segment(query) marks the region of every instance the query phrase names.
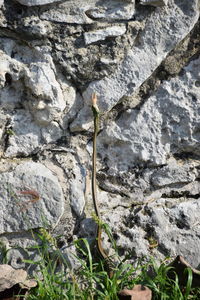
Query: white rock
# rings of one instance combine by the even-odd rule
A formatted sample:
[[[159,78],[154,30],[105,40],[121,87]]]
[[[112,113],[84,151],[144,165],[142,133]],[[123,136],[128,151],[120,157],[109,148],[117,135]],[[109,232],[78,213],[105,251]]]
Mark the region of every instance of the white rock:
[[[0,175],[1,186],[0,187],[0,194],[2,217],[0,223],[0,233],[11,232],[18,232],[34,228],[50,226],[55,226],[58,222],[64,211],[64,198],[62,190],[56,177],[52,173],[52,172],[40,163],[26,162],[17,166],[14,171],[2,173]],[[38,192],[39,200],[34,200],[32,195],[22,195],[19,191],[30,191],[30,190]]]
[[[192,165],[187,164],[183,165],[178,165],[178,164],[174,162],[174,163],[167,165],[169,166],[164,167],[161,169],[154,172],[151,178],[151,181],[154,186],[159,186],[159,187],[176,183],[187,183],[192,182],[196,179],[198,175],[197,175],[195,170],[192,166]]]
[[[58,4],[56,8],[52,8],[48,10],[47,9],[41,10],[40,18],[44,20],[60,22],[78,24],[89,24],[94,22],[98,19],[103,19],[108,21],[113,20],[126,20],[132,18],[133,14],[134,14],[135,10],[134,0],[130,1],[126,1],[122,0],[116,2],[116,0],[106,1],[102,1],[101,3],[97,0],[90,0],[86,2],[79,0],[76,1],[70,0],[65,3]]]
[[[86,11],[85,12],[87,16],[95,20],[103,20],[101,19],[108,21],[112,20],[116,20],[131,19],[133,16],[135,12],[135,0],[130,0],[126,1],[120,1],[122,2],[116,1],[102,2],[101,4],[97,3],[94,7],[92,7]]]
[[[56,155],[56,158],[58,162],[67,174],[68,175],[69,189],[69,197],[72,209],[76,214],[78,217],[82,216],[84,210],[85,204],[85,190],[86,186],[85,177],[86,177],[85,170],[82,165],[78,162],[72,153],[68,153],[65,155]]]
[[[40,104],[42,100],[46,103],[45,107],[46,111],[46,116],[42,118],[40,113],[36,116],[39,123],[41,118],[41,123],[47,122],[51,122],[57,115],[59,113],[63,111],[66,105],[62,92],[61,88],[55,77],[55,71],[49,63],[44,63],[41,62],[37,63],[33,63],[29,66],[29,70],[27,70],[25,81],[26,87],[32,91],[33,95],[40,98]]]
[[[168,0],[140,0],[140,4],[145,5],[151,5],[156,7],[163,6],[168,4]]]
[[[86,32],[84,33],[84,37],[86,45],[102,40],[104,40],[108,37],[114,37],[122,35],[126,32],[126,26],[124,25],[122,26],[114,26],[108,27],[101,29],[99,29],[95,31]]]
[[[45,143],[49,143],[54,142],[60,138],[64,134],[57,122],[51,122],[47,127],[41,127],[37,124],[35,122],[31,114],[24,110],[18,110],[16,114],[11,118],[11,123],[12,133],[13,134],[9,135],[8,144],[5,154],[6,157],[11,157],[23,155],[24,156],[28,156],[35,153],[42,148]],[[42,111],[43,115],[44,115],[44,111]]]
[[[63,134],[63,132],[60,127],[58,123],[56,122],[51,122],[51,124],[50,125],[46,127],[41,129],[41,133],[44,140],[46,144],[51,143],[51,142],[59,139]]]
[[[60,2],[62,0],[17,0],[18,2],[24,5],[28,6],[43,5],[44,5],[56,2]]]
[[[185,74],[181,76],[165,82],[159,87],[155,95],[150,97],[139,110],[130,110],[126,112],[115,122],[109,124],[108,128],[99,135],[99,151],[102,157],[107,159],[108,166],[114,171],[124,171],[135,164],[144,162],[154,165],[161,165],[167,163],[167,157],[176,153],[188,152],[192,152],[199,155],[200,143],[199,125],[200,121],[199,109],[200,107],[200,93],[199,88],[194,84],[199,81],[200,59],[197,59],[189,64],[185,69]]]
[[[5,155],[7,157],[12,157],[20,155],[28,156],[38,150],[41,142],[41,134],[40,129],[37,124],[35,124],[32,117],[29,113],[24,110],[18,111],[12,118],[11,123],[13,135],[9,136],[8,146],[6,150]]]
[[[124,96],[132,95],[138,88],[152,73],[166,56],[176,45],[180,41],[188,34],[198,20],[199,14],[197,7],[197,0],[192,0],[188,6],[188,0],[183,0],[180,8],[177,2],[172,2],[171,6],[167,6],[160,11],[156,11],[152,14],[151,14],[141,35],[140,40],[140,45],[134,47],[130,50],[122,63],[114,74],[101,80],[92,82],[84,93],[85,104],[82,117],[81,113],[78,115],[80,126],[86,124],[91,120],[89,114],[86,120],[86,112],[89,111],[87,106],[93,92],[96,92],[99,99],[99,107],[101,111],[108,111],[117,104],[120,99]]]

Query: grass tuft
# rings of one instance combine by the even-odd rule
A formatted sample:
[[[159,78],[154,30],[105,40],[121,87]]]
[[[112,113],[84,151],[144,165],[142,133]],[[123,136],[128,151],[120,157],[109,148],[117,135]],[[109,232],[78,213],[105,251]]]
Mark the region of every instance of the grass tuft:
[[[78,254],[74,255],[80,266],[76,269],[72,270],[64,258],[60,250],[57,248],[55,240],[50,237],[44,230],[40,230],[35,236],[41,240],[34,248],[39,254],[39,259],[35,261],[28,259],[23,262],[34,265],[37,269],[37,274],[36,279],[39,285],[32,289],[26,297],[27,300],[80,300],[114,300],[118,299],[117,294],[120,290],[127,288],[131,289],[137,284],[141,284],[151,288],[153,295],[153,300],[196,300],[200,299],[200,289],[196,288],[192,288],[192,270],[188,268],[185,270],[187,277],[187,284],[183,288],[179,283],[178,277],[175,273],[174,280],[168,278],[168,272],[174,270],[166,264],[169,262],[166,260],[159,265],[152,259],[147,263],[138,265],[135,268],[131,263],[127,263],[124,259],[114,270],[113,277],[109,279],[103,260],[94,261],[90,246],[87,240],[83,238],[74,242]],[[109,233],[109,237],[115,247],[109,227],[104,227],[105,231]],[[6,258],[7,251],[5,247],[1,245],[1,250],[5,255],[4,262]],[[65,265],[64,269],[59,268],[59,264]]]

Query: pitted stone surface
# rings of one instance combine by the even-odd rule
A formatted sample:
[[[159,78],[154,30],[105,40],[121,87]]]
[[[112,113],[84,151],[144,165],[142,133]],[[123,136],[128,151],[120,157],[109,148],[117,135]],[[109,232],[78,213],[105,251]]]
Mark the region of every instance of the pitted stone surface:
[[[0,185],[1,210],[0,233],[13,232],[18,232],[39,227],[54,226],[57,224],[64,211],[64,197],[57,178],[53,175],[51,171],[39,163],[27,162],[18,165],[13,171],[0,174],[1,187]],[[20,193],[23,191],[34,191],[38,193],[39,199],[36,201],[32,195]]]
[[[168,4],[168,0],[141,0],[140,3],[140,4],[145,5],[151,5],[157,7],[163,6]]]
[[[92,93],[96,92],[99,99],[99,106],[101,111],[108,111],[117,104],[120,99],[124,96],[131,96],[139,87],[152,73],[158,66],[170,51],[174,48],[176,44],[182,40],[193,27],[199,16],[199,12],[197,8],[197,0],[192,0],[189,5],[187,0],[183,1],[177,1],[159,11],[155,11],[148,19],[139,41],[139,45],[132,48],[127,54],[122,63],[118,65],[117,71],[112,75],[101,80],[93,81],[88,87],[84,93],[85,102],[85,106],[79,114],[79,124],[82,124],[83,128],[88,130],[88,126],[90,117],[88,105]],[[84,127],[84,123],[88,125]]]
[[[138,110],[129,110],[123,114],[117,121],[109,125],[107,129],[99,135],[99,147],[102,158],[106,158],[108,166],[114,171],[119,170],[124,171],[137,164],[146,163],[153,165],[162,165],[167,163],[167,159],[172,155],[184,152],[193,152],[200,156],[199,147],[200,140],[199,131],[200,117],[199,113],[200,105],[199,101],[200,97],[199,89],[194,85],[199,79],[200,58],[191,62],[189,66],[185,68],[184,75],[165,82],[160,86],[157,92],[154,96],[149,97],[148,101]]]
[[[109,37],[115,36],[119,36],[124,34],[126,31],[126,26],[113,26],[103,29],[101,29],[94,31],[89,32],[84,34],[85,41],[86,45],[96,42],[100,40],[104,40]]]
[[[52,3],[60,2],[62,0],[17,0],[19,3],[27,6],[43,5],[49,4]]]
[[[85,205],[85,194],[86,184],[85,180],[86,176],[86,172],[82,165],[76,160],[75,156],[71,153],[67,153],[66,155],[62,154],[63,155],[56,155],[56,159],[59,164],[61,165],[65,172],[68,176],[69,188],[69,197],[72,209],[76,214],[77,216],[81,217],[83,213]]]
[[[50,9],[46,8],[41,8],[41,16],[40,14],[41,19],[51,21],[62,22],[72,24],[87,24],[96,23],[96,20],[112,21],[123,20],[131,19],[135,12],[135,7],[134,0],[130,1],[118,0],[104,1],[90,0],[86,2],[79,0],[69,0],[71,1],[64,2],[60,4],[58,2],[57,6]]]

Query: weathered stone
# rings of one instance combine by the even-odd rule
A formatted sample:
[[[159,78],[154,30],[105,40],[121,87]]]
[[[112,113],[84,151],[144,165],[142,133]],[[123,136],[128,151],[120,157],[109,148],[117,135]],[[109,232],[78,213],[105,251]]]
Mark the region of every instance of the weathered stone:
[[[108,21],[113,20],[124,20],[129,19],[134,15],[135,9],[134,0],[130,1],[126,1],[122,0],[116,2],[115,0],[107,1],[103,1],[91,0],[86,3],[79,0],[75,1],[71,0],[66,3],[58,4],[56,8],[48,9],[47,8],[41,9],[41,13],[40,17],[44,20],[60,22],[76,24],[89,24],[95,22],[95,20],[104,20]]]
[[[4,114],[0,113],[0,140],[1,140],[3,136],[4,130],[7,120],[6,121],[6,116]]]
[[[133,289],[132,290],[126,289],[123,290],[118,293],[118,296],[119,300],[124,300],[128,299],[133,300],[151,300],[152,298],[152,291],[147,287],[140,285],[135,285]]]
[[[69,122],[77,113],[79,109],[79,105],[74,105],[77,97],[75,90],[66,80],[62,75],[58,80],[55,76],[55,67],[50,57],[45,53],[43,58],[38,55],[34,51],[30,53],[30,57],[27,56],[26,48],[22,48],[21,57],[18,57],[19,50],[15,43],[6,44],[6,40],[2,40],[2,44],[4,51],[1,52],[0,63],[1,68],[0,79],[0,84],[2,88],[0,91],[0,98],[1,108],[7,111],[7,130],[4,131],[7,136],[8,143],[5,155],[8,157],[23,155],[27,156],[41,149],[42,144],[51,142],[57,140],[63,136],[63,132],[59,123],[66,127],[67,125],[61,117],[65,109],[66,118]],[[11,52],[15,52],[15,58],[10,58]],[[30,64],[29,68],[26,66],[28,61],[36,61]],[[17,109],[16,114],[12,113],[13,109]],[[21,126],[22,123],[28,126]]]
[[[71,246],[65,246],[60,249],[61,257],[61,259],[64,259],[65,263],[66,265],[67,263],[67,269],[69,268],[73,270],[77,269],[81,267],[81,264],[76,255],[73,254],[77,252],[77,251],[76,247],[73,245],[69,245]]]
[[[199,253],[199,236],[196,234],[199,229],[198,213],[199,207],[199,197],[195,200],[187,196],[187,201],[176,204],[174,203],[175,198],[170,199],[162,197],[159,201],[149,203],[140,210],[134,210],[131,214],[124,217],[124,225],[127,229],[127,224],[129,224],[125,236],[121,235],[117,229],[115,229],[119,236],[118,239],[118,243],[121,244],[123,240],[126,241],[127,247],[124,242],[122,247],[128,251],[130,250],[134,252],[137,257],[141,257],[151,255],[152,251],[158,259],[162,259],[167,256],[174,257],[179,254],[187,258],[187,261],[195,267],[199,265],[200,258]],[[166,202],[171,200],[171,207],[167,208]]]
[[[39,112],[36,112],[35,119],[39,122],[46,124],[50,123],[54,119],[55,119],[58,114],[63,111],[66,105],[64,100],[62,91],[61,87],[57,81],[55,77],[55,71],[50,64],[40,62],[36,64],[32,63],[27,71],[25,82],[26,86],[32,93],[32,94],[40,99],[38,102],[31,104],[30,102],[29,104],[34,110],[38,110]]]
[[[59,2],[62,0],[17,0],[18,2],[24,5],[28,6],[43,5],[49,4],[52,3]]]
[[[85,189],[85,170],[78,161],[77,161],[72,153],[67,153],[66,155],[62,154],[63,155],[56,155],[56,158],[58,162],[64,170],[68,176],[69,188],[69,197],[72,209],[76,214],[79,218],[82,214],[84,209],[85,203],[85,197],[84,193]]]
[[[177,183],[186,183],[193,182],[198,176],[197,171],[193,165],[192,167],[192,164],[179,165],[174,162],[170,163],[169,163],[167,167],[162,168],[157,171],[155,171],[151,177],[151,181],[154,186],[164,186]]]
[[[19,269],[21,270],[16,270],[11,267],[11,266],[4,264],[2,265],[0,265],[0,292],[10,288],[16,284],[25,281],[27,277],[27,273],[25,270]]]
[[[167,81],[162,84],[154,96],[151,96],[141,108],[140,110],[129,110],[125,113],[115,122],[109,124],[108,128],[99,135],[99,148],[102,158],[106,158],[108,166],[114,171],[119,170],[124,171],[136,164],[147,162],[153,165],[161,165],[166,164],[168,156],[191,151],[199,155],[199,113],[199,89],[193,84],[198,80],[199,74],[200,58],[191,62],[189,66],[185,68],[185,72],[182,76]],[[186,177],[185,182],[189,179]]]
[[[188,7],[188,0],[177,1],[169,6],[167,6],[161,11],[157,11],[148,18],[144,29],[140,37],[140,46],[134,46],[127,54],[124,60],[119,66],[116,72],[112,75],[101,80],[93,81],[88,87],[84,93],[85,105],[82,112],[78,116],[80,125],[81,123],[84,128],[89,128],[83,124],[89,124],[90,116],[88,106],[92,92],[96,92],[99,99],[99,106],[101,111],[108,111],[119,102],[122,97],[132,95],[138,88],[152,73],[158,66],[166,56],[175,46],[178,42],[182,40],[193,27],[197,21],[199,16],[199,12],[197,8],[197,0],[192,0]]]
[[[11,232],[18,232],[34,228],[50,226],[55,226],[58,222],[63,213],[64,205],[64,199],[62,190],[56,177],[45,167],[41,163],[27,162],[16,166],[13,172],[7,172],[0,174],[1,186],[1,194],[2,215],[0,225],[0,233]],[[28,192],[33,191],[39,195],[39,199]],[[22,194],[23,190],[26,194]]]
[[[34,152],[38,149],[41,142],[41,137],[40,128],[34,123],[31,115],[23,110],[24,111],[18,111],[18,114],[14,115],[11,121],[12,130],[13,134],[9,136],[8,146],[6,151],[5,153],[6,157],[11,157],[16,156],[23,155],[27,156]],[[21,124],[26,124],[26,126],[21,127]]]
[[[163,6],[168,4],[168,0],[140,0],[140,4],[145,5],[151,5],[157,7]]]
[[[113,37],[123,35],[126,31],[126,27],[125,25],[123,26],[113,26],[102,29],[99,29],[95,31],[92,31],[84,33],[84,36],[86,45],[96,42],[100,40],[104,40],[108,37]]]

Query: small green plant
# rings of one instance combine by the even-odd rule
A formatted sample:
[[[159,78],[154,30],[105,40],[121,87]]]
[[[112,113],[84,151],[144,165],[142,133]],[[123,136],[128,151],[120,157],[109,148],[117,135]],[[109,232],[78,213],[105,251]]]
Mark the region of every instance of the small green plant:
[[[9,136],[11,136],[15,135],[15,132],[10,128],[9,128],[6,130],[6,134]]]
[[[138,279],[140,283],[148,287],[152,290],[153,294],[153,300],[180,300],[199,299],[200,295],[200,289],[196,288],[192,288],[192,271],[190,268],[186,269],[187,275],[187,283],[185,288],[180,286],[177,274],[175,272],[174,275],[175,279],[173,280],[168,277],[168,273],[170,270],[173,271],[173,268],[163,263],[158,266],[153,258],[149,263],[141,267],[141,272]],[[195,292],[195,297],[194,295]]]
[[[3,264],[7,264],[8,260],[7,258],[7,254],[9,250],[5,244],[1,241],[0,242],[0,263]]]

